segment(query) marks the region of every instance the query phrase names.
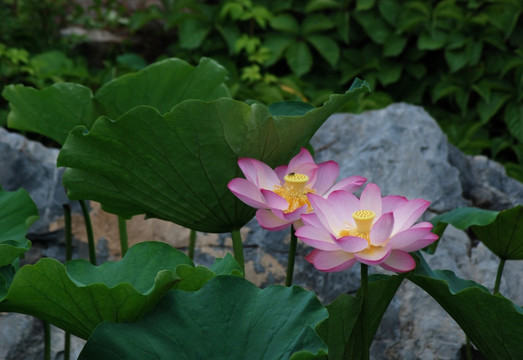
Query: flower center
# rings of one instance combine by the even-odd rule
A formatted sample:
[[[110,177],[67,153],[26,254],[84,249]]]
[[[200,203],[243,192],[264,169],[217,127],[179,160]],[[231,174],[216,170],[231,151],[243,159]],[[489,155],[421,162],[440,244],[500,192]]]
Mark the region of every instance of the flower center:
[[[372,223],[376,215],[373,211],[369,210],[359,210],[351,214],[356,224],[356,228],[351,228],[342,230],[339,235],[340,237],[349,236],[357,236],[365,239],[370,242],[369,234],[372,227]]]
[[[307,211],[312,212],[312,207],[307,197],[307,193],[314,193],[315,189],[306,188],[306,185],[310,178],[307,175],[299,173],[289,173],[284,177],[285,183],[283,186],[275,186],[274,192],[285,199],[289,203],[289,207],[283,213],[290,213],[307,204]]]

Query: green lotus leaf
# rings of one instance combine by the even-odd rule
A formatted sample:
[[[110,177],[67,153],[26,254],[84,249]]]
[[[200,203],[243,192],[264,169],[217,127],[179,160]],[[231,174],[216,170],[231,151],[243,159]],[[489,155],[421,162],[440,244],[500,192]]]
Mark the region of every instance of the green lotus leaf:
[[[194,291],[198,290],[205,285],[206,282],[216,275],[230,275],[243,276],[241,268],[231,254],[227,253],[225,257],[216,259],[214,264],[209,268],[202,266],[195,267],[188,265],[180,265],[177,269],[177,275],[182,279],[175,284],[174,288],[187,291]]]
[[[85,127],[77,127],[71,133],[58,156],[58,165],[67,167],[63,180],[70,198],[95,200],[101,203],[105,210],[128,218],[134,215],[144,213],[148,216],[167,220],[198,231],[221,233],[240,228],[252,218],[254,210],[240,201],[228,190],[227,185],[232,178],[243,176],[236,163],[240,157],[251,157],[259,159],[274,167],[286,163],[301,147],[306,145],[314,133],[328,117],[354,96],[368,91],[368,85],[358,80],[349,91],[341,95],[333,95],[323,106],[308,111],[301,115],[273,115],[266,106],[258,104],[248,105],[242,102],[224,98],[212,101],[188,100],[177,105],[164,116],[154,108],[144,106],[136,107],[115,121],[105,117],[99,118],[88,132]]]
[[[5,87],[2,93],[3,97],[10,103],[11,110],[7,120],[9,127],[14,129],[34,132],[50,138],[63,145],[70,130],[77,125],[83,125],[89,128],[99,114],[95,108],[93,95],[90,89],[79,84],[71,83],[58,83],[41,90],[21,85],[10,85]]]
[[[43,319],[79,337],[87,338],[98,324],[104,321],[121,322],[135,321],[152,308],[169,289],[180,279],[176,274],[176,268],[181,264],[192,265],[192,261],[183,253],[164,243],[154,242],[143,242],[131,247],[122,260],[95,266],[83,259],[71,260],[64,265],[54,259],[48,258],[41,259],[34,265],[23,266],[17,273],[3,302],[0,302],[0,311],[9,311],[29,314]]]
[[[430,221],[434,226],[433,232],[441,237],[449,224],[461,230],[464,230],[474,225],[481,226],[485,226],[492,223],[496,218],[499,213],[498,211],[494,211],[470,207],[461,207],[434,217]],[[435,251],[439,242],[439,239],[428,247],[427,248],[427,252],[432,255]]]
[[[8,116],[8,126],[14,129],[29,131],[44,135],[63,145],[69,133],[75,126],[80,125],[90,128],[97,117],[101,115],[117,118],[135,106],[148,105],[155,107],[163,113],[167,112],[178,103],[190,98],[208,100],[231,96],[224,82],[228,72],[214,60],[203,58],[196,68],[181,60],[172,58],[153,64],[136,73],[124,75],[102,86],[94,96],[89,88],[76,83],[58,83],[41,90],[21,85],[8,85],[1,94],[10,104],[11,110]]]
[[[514,208],[502,211],[498,214],[494,221],[487,225],[483,226],[472,226],[471,229],[475,234],[485,245],[488,248],[500,258],[506,260],[523,260],[523,206],[519,205]]]
[[[101,105],[103,109],[102,114],[112,119],[116,119],[135,106],[148,105],[157,108],[162,114],[167,112],[178,103],[188,99],[194,99],[209,100],[231,96],[229,91],[224,82],[227,76],[226,69],[212,59],[202,58],[199,64],[195,67],[180,59],[172,58],[155,63],[136,73],[128,74],[115,79],[101,87],[95,94],[95,98]]]
[[[137,359],[144,360],[175,357],[179,359],[289,359],[300,354],[325,354],[326,346],[312,329],[327,316],[327,311],[313,294],[299,287],[286,287],[273,285],[261,290],[241,277],[220,275],[211,279],[199,290],[195,292],[176,290],[170,291],[158,304],[155,308],[136,323],[104,323],[97,327],[81,353],[79,359]]]
[[[10,265],[7,265],[0,267],[0,302],[6,296],[9,288],[13,280],[15,272],[15,270],[14,266]]]
[[[499,294],[493,295],[483,286],[472,281],[459,278],[453,272],[446,270],[432,270],[419,254],[421,261],[416,270],[406,277],[420,287],[435,299],[442,307],[458,324],[465,332],[472,342],[487,359],[518,359],[523,353],[523,308],[513,303]]]
[[[26,191],[23,188],[13,192],[4,191],[0,186],[0,267],[11,264],[14,260],[31,248],[31,242],[25,238],[27,231],[32,223],[33,223],[39,218],[36,206]]]
[[[363,344],[361,312],[361,298],[345,294],[342,294],[335,299],[335,301],[327,306],[329,313],[329,318],[320,324],[317,330],[318,333],[327,344],[329,350],[328,359],[333,360],[348,360],[352,359],[357,360],[363,358],[362,350]],[[368,332],[368,339],[373,339],[383,316],[394,295],[399,287],[404,277],[399,275],[390,276],[379,274],[374,274],[369,277],[369,308],[368,313],[369,319]]]

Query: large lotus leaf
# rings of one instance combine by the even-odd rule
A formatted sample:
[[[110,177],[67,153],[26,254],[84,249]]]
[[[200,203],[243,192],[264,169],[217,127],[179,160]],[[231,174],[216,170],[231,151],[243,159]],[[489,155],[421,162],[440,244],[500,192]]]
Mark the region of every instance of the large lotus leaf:
[[[224,82],[227,76],[226,69],[212,59],[202,58],[197,67],[192,66],[183,60],[171,58],[153,64],[138,72],[122,76],[102,86],[95,94],[95,98],[103,106],[103,115],[116,119],[132,108],[139,105],[149,105],[158,109],[162,114],[167,112],[178,103],[188,99],[194,99],[209,100],[231,96],[229,91]]]
[[[15,267],[11,265],[8,265],[0,267],[0,300],[4,298],[7,294],[9,287],[13,280],[15,272]]]
[[[70,130],[79,125],[85,125],[88,129],[99,115],[106,115],[112,118],[117,118],[135,106],[148,105],[155,107],[163,113],[168,112],[174,105],[187,99],[196,99],[209,100],[224,97],[230,97],[230,92],[224,83],[227,73],[223,67],[213,60],[204,57],[196,68],[182,60],[172,58],[153,64],[136,73],[124,75],[102,86],[94,96],[89,88],[76,83],[58,83],[42,90],[38,90],[20,85],[11,85],[6,87],[2,94],[6,100],[10,102],[11,111],[8,116],[8,126],[15,129],[34,132],[44,135],[63,145]]]
[[[154,242],[142,242],[130,248],[123,259],[117,262],[109,262],[96,267],[82,259],[68,261],[65,266],[54,259],[48,258],[41,259],[34,265],[23,266],[16,274],[5,299],[0,304],[0,311],[11,311],[29,314],[43,319],[82,338],[87,338],[96,326],[103,321],[128,322],[137,320],[146,312],[151,309],[179,278],[176,274],[176,268],[181,264],[192,264],[191,260],[183,253],[164,243]]]
[[[327,306],[329,313],[329,318],[319,325],[317,331],[328,346],[328,359],[333,360],[358,360],[362,358],[362,348],[363,344],[361,312],[361,298],[343,294],[336,298],[334,302]],[[386,310],[403,279],[403,276],[397,275],[392,276],[382,275],[371,275],[369,278],[369,308],[368,313],[369,319],[368,332],[368,339],[373,339],[383,316]]]
[[[239,157],[253,157],[274,166],[286,163],[299,148],[306,145],[319,126],[334,112],[352,97],[369,89],[365,83],[358,82],[353,88],[342,95],[334,95],[323,106],[309,111],[302,115],[286,116],[273,116],[267,107],[259,104],[248,105],[242,102],[224,98],[208,102],[197,100],[187,100],[177,105],[168,113],[162,116],[157,110],[146,106],[136,107],[115,121],[103,117],[98,119],[89,132],[83,127],[74,128],[58,157],[58,165],[69,167],[64,175],[64,183],[71,199],[86,198],[100,202],[105,210],[126,217],[144,213],[148,216],[171,221],[195,230],[207,232],[227,232],[242,226],[252,218],[254,210],[237,199],[227,188],[228,182],[233,178],[242,176],[237,164]]]
[[[464,230],[474,225],[481,226],[485,226],[492,223],[496,218],[499,213],[498,211],[494,211],[470,207],[461,207],[434,217],[430,220],[434,227],[433,232],[439,236],[439,239],[427,248],[427,252],[431,254],[434,253],[443,233],[449,224],[460,230]]]
[[[187,265],[180,265],[177,269],[177,275],[182,279],[174,285],[174,288],[187,291],[192,291],[199,290],[210,279],[216,275],[230,275],[243,276],[242,269],[231,254],[227,253],[225,257],[216,259],[214,264],[209,268],[202,266],[195,267]]]
[[[523,353],[523,308],[513,303],[499,294],[493,295],[483,286],[472,281],[461,279],[452,272],[447,270],[431,270],[422,257],[421,262],[413,273],[409,274],[408,278],[434,298],[451,317],[458,323],[481,353],[489,359],[501,360],[506,359],[519,359]]]
[[[93,101],[93,95],[90,89],[79,84],[71,83],[58,83],[42,90],[20,85],[9,85],[4,88],[2,95],[10,104],[11,111],[8,115],[8,127],[15,129],[29,131],[44,135],[63,145],[70,130],[78,125],[90,127],[99,114],[96,110]]]
[[[501,258],[507,260],[523,260],[523,206],[519,205],[514,208],[502,211],[499,213],[493,222],[485,226],[472,226],[471,228],[478,238],[494,253]]]
[[[31,224],[38,219],[38,211],[34,203],[27,192],[23,188],[13,192],[4,191],[0,186],[0,267],[10,264],[17,258],[31,248],[31,242],[25,238],[27,231]]]
[[[153,310],[136,323],[128,324],[105,323],[96,328],[80,355],[79,359],[138,359],[142,360],[175,358],[180,359],[290,359],[296,353],[324,354],[326,349],[325,345],[312,329],[327,316],[327,311],[321,304],[313,293],[298,287],[286,287],[273,285],[261,290],[241,277],[220,275],[211,279],[200,290],[193,292],[174,290],[168,293]]]

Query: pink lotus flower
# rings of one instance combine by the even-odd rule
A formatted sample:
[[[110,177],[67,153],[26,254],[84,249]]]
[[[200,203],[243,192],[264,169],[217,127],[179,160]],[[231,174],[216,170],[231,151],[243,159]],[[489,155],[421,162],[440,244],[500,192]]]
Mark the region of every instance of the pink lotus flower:
[[[368,265],[379,265],[385,269],[397,272],[407,272],[415,268],[416,264],[409,252],[418,250],[434,242],[439,237],[431,232],[433,226],[428,221],[413,225],[428,207],[430,203],[422,199],[409,200],[401,196],[387,196],[382,198],[380,188],[374,184],[367,184],[359,199],[352,194],[345,191],[332,191],[327,199],[310,193],[308,197],[315,210],[314,213],[301,215],[304,225],[296,231],[296,236],[305,243],[315,248],[306,258],[310,262],[319,270],[329,272],[339,271],[349,268],[358,261]]]
[[[256,218],[262,227],[268,230],[276,231],[284,229],[294,224],[297,229],[301,224],[301,214],[310,213],[313,209],[307,195],[314,194],[318,197],[327,196],[336,190],[355,191],[365,183],[366,179],[359,176],[352,176],[335,183],[340,171],[337,163],[333,161],[327,161],[317,165],[308,151],[303,147],[298,155],[292,158],[288,165],[279,166],[274,170],[264,163],[258,160],[250,158],[240,158],[238,164],[247,179],[235,178],[229,182],[228,187],[237,197],[245,203],[257,209]]]

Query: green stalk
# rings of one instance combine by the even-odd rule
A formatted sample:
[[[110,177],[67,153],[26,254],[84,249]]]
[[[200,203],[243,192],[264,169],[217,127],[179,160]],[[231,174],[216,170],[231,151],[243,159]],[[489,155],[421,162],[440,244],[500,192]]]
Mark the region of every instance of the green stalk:
[[[240,231],[239,229],[233,229],[231,232],[232,239],[233,245],[234,256],[240,267],[245,276],[245,269],[244,260],[243,245],[241,236]]]
[[[289,287],[292,286],[295,261],[295,257],[297,244],[297,238],[295,234],[295,231],[294,226],[291,226],[290,243],[289,247],[288,260],[287,268],[286,279],[285,285]]]
[[[96,252],[93,232],[92,225],[87,205],[84,200],[79,200],[83,215],[87,234],[88,241],[89,259],[92,265],[96,265]]]
[[[470,339],[467,335],[466,337],[466,359],[469,360],[473,360],[472,346],[471,343]]]
[[[493,292],[494,294],[498,292],[499,292],[500,285],[501,279],[505,264],[506,259],[500,259],[500,263],[498,267],[495,283]]]
[[[66,251],[65,260],[68,261],[72,259],[72,231],[71,210],[69,204],[64,204],[63,207],[64,211],[65,231],[65,235]],[[64,339],[65,337],[64,348],[64,360],[70,360],[70,341],[71,337],[69,332],[65,332]]]
[[[51,358],[51,336],[50,325],[48,322],[44,321],[44,360],[50,360]]]
[[[120,216],[118,216],[118,223],[120,239],[121,253],[122,258],[124,257],[128,249],[128,238],[127,233],[126,220]]]
[[[361,263],[361,294],[362,300],[361,317],[361,322],[362,328],[361,328],[363,340],[362,359],[365,360],[369,360],[370,358],[369,348],[370,348],[369,334],[369,330],[368,314],[369,310],[368,308],[369,304],[368,283],[368,265]]]
[[[191,260],[195,259],[194,258],[195,247],[196,241],[196,231],[192,229],[190,231],[190,239],[188,251],[188,255]]]

